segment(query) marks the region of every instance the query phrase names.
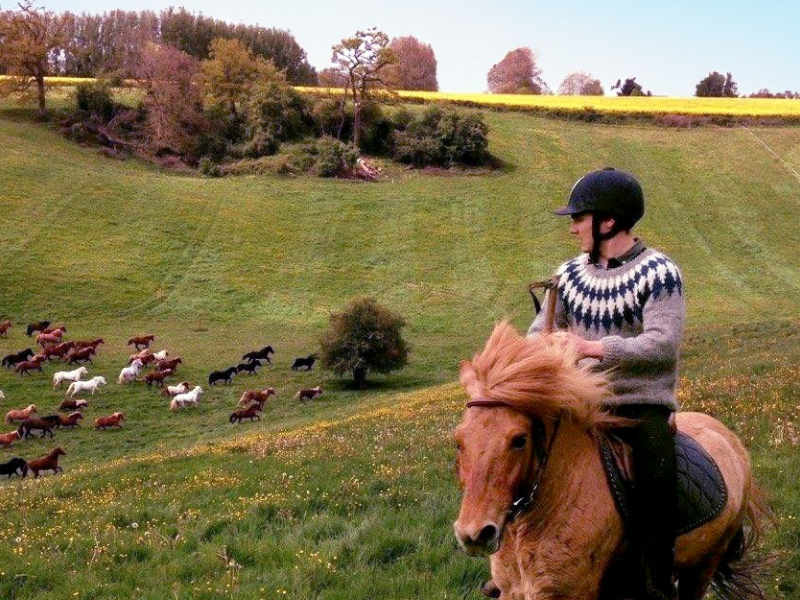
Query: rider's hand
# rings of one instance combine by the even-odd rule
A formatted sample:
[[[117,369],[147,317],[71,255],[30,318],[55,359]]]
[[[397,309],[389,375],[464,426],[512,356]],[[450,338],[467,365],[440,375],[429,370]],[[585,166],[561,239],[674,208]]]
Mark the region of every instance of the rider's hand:
[[[593,358],[602,359],[604,356],[604,350],[602,342],[598,341],[592,341],[586,340],[568,331],[558,331],[551,334],[552,338],[556,340],[563,348],[570,345],[574,345],[578,353],[580,359],[585,358]]]

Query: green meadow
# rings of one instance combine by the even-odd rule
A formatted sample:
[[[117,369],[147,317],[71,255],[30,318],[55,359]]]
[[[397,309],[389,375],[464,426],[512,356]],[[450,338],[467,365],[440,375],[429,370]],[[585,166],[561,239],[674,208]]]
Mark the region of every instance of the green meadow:
[[[0,316],[15,323],[0,345],[2,356],[33,345],[24,332],[27,323],[44,319],[67,325],[67,339],[105,338],[90,373],[109,380],[92,398],[82,428],[0,449],[0,463],[19,455],[29,460],[61,445],[63,474],[0,481],[0,599],[220,598],[330,600],[477,598],[488,564],[459,553],[451,529],[459,504],[450,432],[459,419],[465,396],[456,382],[458,360],[472,356],[502,317],[525,329],[533,317],[527,283],[546,277],[576,250],[565,221],[551,215],[584,171],[612,164],[635,172],[649,202],[639,234],[681,265],[687,292],[688,314],[680,397],[684,407],[713,413],[747,441],[757,479],[769,493],[778,525],[767,534],[765,550],[779,553],[766,585],[769,599],[800,599],[800,366],[800,261],[800,127],[667,129],[646,125],[587,125],[511,113],[487,113],[491,150],[506,167],[487,173],[406,170],[383,162],[385,180],[370,184],[301,177],[204,178],[167,172],[142,162],[113,160],[64,139],[50,126],[32,123],[27,110],[0,107]],[[390,376],[372,376],[363,392],[315,367],[311,372],[291,372],[292,359],[315,352],[331,313],[361,295],[369,295],[403,315],[412,352],[406,369]],[[186,379],[206,390],[198,407],[172,413],[160,393],[139,383],[120,387],[115,381],[130,352],[128,337],[155,333],[154,350],[166,349],[185,360],[173,382]],[[41,415],[54,412],[65,392],[50,385],[57,364],[26,378],[0,369],[1,412],[35,403]],[[243,353],[268,344],[275,348],[274,364],[225,386],[206,386],[209,371],[236,364]],[[277,388],[260,422],[230,425],[227,420],[244,388]],[[92,431],[92,419],[119,410],[128,416],[121,430]],[[320,399],[302,405],[292,397],[299,387],[323,386]]]

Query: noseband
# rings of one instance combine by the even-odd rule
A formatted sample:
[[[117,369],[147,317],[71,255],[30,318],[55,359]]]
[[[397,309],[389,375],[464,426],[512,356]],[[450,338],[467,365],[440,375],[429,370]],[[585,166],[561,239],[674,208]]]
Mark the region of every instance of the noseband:
[[[531,482],[523,482],[518,488],[515,497],[507,511],[506,518],[506,524],[513,523],[517,518],[531,509],[534,504],[538,490],[546,469],[548,459],[551,452],[560,427],[561,420],[560,416],[555,422],[553,433],[545,450],[544,443],[546,433],[544,425],[541,420],[534,420],[532,427],[532,443],[534,443],[534,453],[537,459],[538,465]],[[486,399],[477,399],[467,402],[466,408],[477,407],[492,408],[503,407],[518,411],[512,404],[504,400]]]

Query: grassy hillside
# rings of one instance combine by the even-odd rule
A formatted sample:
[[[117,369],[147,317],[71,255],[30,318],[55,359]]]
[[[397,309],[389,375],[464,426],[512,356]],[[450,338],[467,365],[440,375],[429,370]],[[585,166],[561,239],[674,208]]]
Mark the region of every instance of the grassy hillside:
[[[127,355],[125,340],[137,333],[155,332],[157,349],[166,347],[187,360],[180,375],[195,382],[267,342],[276,347],[275,365],[226,389],[208,389],[198,409],[172,414],[158,393],[136,385],[121,389],[113,382],[93,399],[88,418],[124,409],[130,420],[121,432],[58,432],[54,441],[28,441],[0,452],[0,458],[41,455],[57,443],[67,450],[64,475],[33,482],[4,481],[6,525],[0,529],[0,598],[144,597],[474,598],[486,565],[457,554],[450,527],[458,503],[448,433],[461,412],[461,393],[454,384],[457,360],[470,356],[504,315],[523,328],[532,317],[525,287],[575,253],[564,221],[550,215],[584,171],[609,164],[632,170],[641,180],[649,203],[641,234],[680,263],[687,283],[689,319],[683,404],[716,413],[749,441],[759,476],[775,496],[782,529],[770,539],[772,547],[797,547],[800,494],[791,474],[797,472],[797,369],[800,281],[797,259],[800,180],[800,128],[665,130],[661,128],[577,125],[510,114],[490,114],[491,150],[510,166],[505,172],[486,175],[389,170],[390,180],[376,184],[285,178],[206,179],[163,173],[141,163],[110,161],[8,111],[0,113],[0,316],[16,323],[0,347],[2,355],[27,347],[23,324],[46,318],[67,323],[69,338],[103,336],[108,342],[91,372],[114,380]],[[409,367],[361,394],[319,372],[290,372],[291,359],[312,352],[329,314],[360,293],[373,295],[406,317],[413,353]],[[3,370],[0,379],[6,409],[34,402],[49,413],[62,397],[40,374],[23,379]],[[261,423],[233,428],[225,420],[243,388],[268,386],[280,389]],[[800,598],[799,556],[788,553],[772,592],[775,598]],[[318,402],[300,406],[290,398],[298,387],[319,384],[329,391]]]

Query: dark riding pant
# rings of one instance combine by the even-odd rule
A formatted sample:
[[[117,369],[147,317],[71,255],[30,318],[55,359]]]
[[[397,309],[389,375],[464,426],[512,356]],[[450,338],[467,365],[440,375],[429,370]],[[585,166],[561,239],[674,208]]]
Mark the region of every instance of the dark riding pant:
[[[638,421],[635,426],[617,429],[613,432],[631,447],[635,482],[634,503],[632,514],[632,527],[625,533],[640,563],[640,590],[636,600],[668,600],[675,597],[672,575],[677,524],[677,468],[674,436],[668,423],[672,411],[666,407],[658,405],[627,405],[613,407],[613,414]]]

